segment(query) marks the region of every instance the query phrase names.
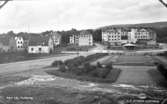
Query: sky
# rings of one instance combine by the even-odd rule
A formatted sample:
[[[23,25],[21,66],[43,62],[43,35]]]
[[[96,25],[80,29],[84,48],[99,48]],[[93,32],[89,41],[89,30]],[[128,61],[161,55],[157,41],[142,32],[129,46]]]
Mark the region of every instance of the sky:
[[[11,1],[7,4],[1,9],[0,10],[0,33],[7,32],[11,30],[12,30],[17,33],[18,32],[40,32],[48,30],[56,30],[54,31],[60,30],[58,31],[65,30],[69,30],[73,28],[79,29],[90,29],[90,28],[94,29],[103,26],[117,24],[126,24],[141,23],[156,22],[163,21],[167,21],[167,8],[166,8],[161,4],[160,4],[158,0],[15,0]]]

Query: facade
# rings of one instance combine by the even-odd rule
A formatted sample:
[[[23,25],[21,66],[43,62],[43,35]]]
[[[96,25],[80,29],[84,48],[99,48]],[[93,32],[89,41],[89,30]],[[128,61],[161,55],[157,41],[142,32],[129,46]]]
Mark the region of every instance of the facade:
[[[50,48],[47,46],[37,45],[39,46],[35,46],[31,45],[33,46],[28,46],[28,52],[29,54],[33,54],[46,53],[50,53]]]
[[[81,31],[80,33],[75,35],[71,35],[69,39],[70,39],[70,44],[73,44],[81,46],[92,46],[93,44],[93,38],[92,34],[87,31]]]
[[[17,37],[12,37],[9,41],[9,46],[11,51],[24,51],[25,50],[23,37],[18,36],[20,37],[15,36]]]
[[[102,31],[102,40],[103,42],[107,42],[111,44],[115,43],[119,44],[117,43],[123,44],[130,43],[134,43],[134,44],[138,42],[138,41],[142,41],[149,42],[149,44],[151,40],[151,43],[155,43],[156,45],[156,34],[152,29],[146,28],[131,28],[127,29],[121,28],[112,28],[110,29],[106,29]]]

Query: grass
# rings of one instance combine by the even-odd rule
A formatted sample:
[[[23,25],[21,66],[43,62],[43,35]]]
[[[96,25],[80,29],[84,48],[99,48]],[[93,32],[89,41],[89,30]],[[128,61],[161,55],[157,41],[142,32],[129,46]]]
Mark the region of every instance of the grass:
[[[17,76],[0,76],[0,86],[3,86],[7,84],[14,83],[12,82],[17,82],[28,79],[30,77]]]
[[[10,87],[6,88],[0,93],[1,99],[2,100],[4,104],[98,104],[96,103],[105,104],[118,104],[115,97],[114,96],[110,94],[106,94],[99,92],[83,92],[68,90],[64,88],[43,87],[27,87],[23,86],[25,87]],[[25,97],[31,98],[29,99],[21,99]]]
[[[68,46],[56,48],[58,49],[55,50],[60,51],[87,51],[91,49],[92,48],[94,48],[94,46],[82,46],[72,45],[68,45]]]
[[[94,82],[107,83],[112,83],[116,81],[119,76],[121,72],[121,70],[119,69],[112,69],[111,71],[105,79],[96,77],[94,77],[86,75],[80,75],[80,76],[75,74],[71,72],[61,72],[57,70],[47,70],[46,72],[49,74],[61,77],[75,79],[83,81],[90,81]]]
[[[166,80],[164,76],[163,78],[163,75],[157,70],[152,69],[148,70],[148,72],[152,79],[156,82],[157,86],[163,87],[167,88],[167,80]]]

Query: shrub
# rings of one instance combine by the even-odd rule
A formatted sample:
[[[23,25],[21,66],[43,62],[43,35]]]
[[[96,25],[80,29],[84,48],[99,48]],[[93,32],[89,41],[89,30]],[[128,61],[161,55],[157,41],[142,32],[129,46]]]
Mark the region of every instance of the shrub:
[[[71,65],[78,66],[82,64],[84,62],[85,58],[84,56],[81,56],[77,57],[73,59],[66,60],[64,63],[66,63],[64,64],[68,66]]]
[[[97,62],[97,66],[98,68],[102,68],[102,66],[100,62]]]
[[[66,72],[67,70],[66,66],[65,65],[61,65],[60,64],[59,69],[61,72]]]
[[[89,64],[91,63],[85,63],[83,66],[83,70],[85,74],[86,72],[86,74],[96,69],[96,67],[91,65]]]
[[[108,64],[104,67],[111,70],[113,69],[113,67],[112,63]]]
[[[85,58],[85,62],[86,61],[94,60],[107,55],[107,53],[95,53],[97,54],[90,55]]]
[[[59,60],[58,62],[57,60],[53,62],[52,65],[53,67],[57,67],[62,65],[63,63],[63,62]]]
[[[104,68],[102,75],[102,78],[106,78],[111,71],[111,68]]]
[[[92,71],[89,73],[90,76],[95,77],[99,77],[98,70],[97,69]]]

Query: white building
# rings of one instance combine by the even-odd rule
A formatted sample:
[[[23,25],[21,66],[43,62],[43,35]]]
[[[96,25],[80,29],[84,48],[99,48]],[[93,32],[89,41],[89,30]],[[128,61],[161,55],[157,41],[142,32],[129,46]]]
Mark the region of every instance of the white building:
[[[152,29],[140,28],[131,28],[127,29],[121,28],[112,28],[110,29],[104,29],[102,32],[102,40],[103,42],[107,42],[111,44],[116,43],[124,44],[127,43],[135,43],[141,40],[148,41],[155,41],[156,44],[156,34]],[[155,42],[150,42],[153,43]]]
[[[11,51],[21,51],[25,50],[24,44],[24,40],[23,37],[18,36],[20,37],[15,36],[17,37],[12,37],[9,41],[9,46]]]
[[[70,39],[70,44],[73,44],[81,46],[92,46],[93,44],[93,37],[91,33],[87,31],[81,31],[79,34],[71,35],[69,39]]]
[[[28,53],[31,54],[45,53],[48,53],[46,54],[50,53],[50,48],[47,46],[39,45],[35,46],[31,45],[32,46],[28,46]]]

